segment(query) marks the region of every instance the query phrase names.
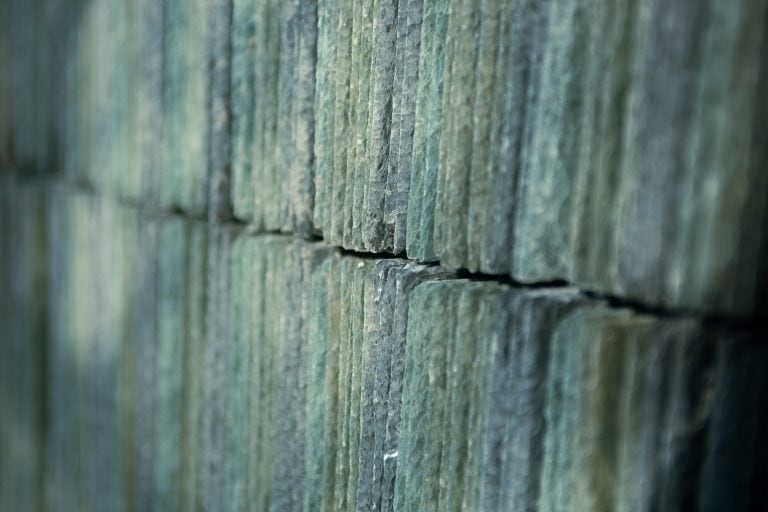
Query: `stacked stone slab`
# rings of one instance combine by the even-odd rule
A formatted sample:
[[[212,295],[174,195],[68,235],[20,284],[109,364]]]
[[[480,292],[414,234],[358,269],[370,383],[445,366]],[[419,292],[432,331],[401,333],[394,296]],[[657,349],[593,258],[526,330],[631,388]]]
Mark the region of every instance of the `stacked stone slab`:
[[[229,84],[228,74],[231,17],[228,2],[203,2],[102,0],[67,2],[58,0],[12,1],[3,6],[3,23],[7,23],[0,45],[4,65],[0,80],[4,104],[0,124],[3,163],[23,170],[63,175],[65,179],[126,200],[184,211],[197,216],[206,215],[210,203],[222,211],[222,196],[228,196],[230,159]]]
[[[317,60],[318,2],[259,0],[234,0],[231,33],[232,61],[231,72],[232,94],[232,171],[230,197],[235,217],[257,226],[259,230],[294,232],[309,236],[313,231],[312,216],[315,187],[313,177],[315,118],[315,73]]]
[[[78,8],[69,9],[68,1],[51,0],[13,1],[4,2],[0,9],[0,130],[0,165],[6,168],[12,165],[18,173],[35,174],[54,171],[60,163],[59,154],[62,150],[61,139],[63,124],[63,116],[52,113],[63,106],[66,95],[60,81],[66,70],[66,58],[65,45],[68,40],[70,22]]]
[[[197,398],[201,387],[194,367],[202,345],[205,242],[206,231],[201,223],[180,218],[150,216],[134,208],[97,195],[75,191],[67,185],[20,181],[3,174],[3,267],[3,314],[2,319],[3,373],[3,426],[2,439],[3,509],[28,510],[179,509],[181,490],[196,487],[196,476],[189,475],[197,460],[185,449],[183,439],[197,435],[192,397]]]
[[[762,174],[765,104],[759,92],[764,81],[764,0],[684,2],[673,8],[662,2],[538,2],[402,0],[351,2],[328,0],[311,7],[269,2],[235,2],[232,57],[234,153],[232,191],[235,215],[264,229],[321,235],[326,242],[357,251],[400,254],[484,273],[508,275],[521,283],[563,280],[591,289],[659,306],[731,316],[749,317],[758,309],[765,276],[765,238],[757,227],[765,217],[768,185]]]
[[[507,274],[524,283],[564,279],[584,287],[664,306],[748,317],[754,310],[765,281],[765,240],[760,227],[766,214],[766,184],[762,167],[766,131],[761,120],[766,106],[759,93],[764,77],[764,2],[682,2],[673,6],[649,0],[640,2],[508,2],[461,3],[425,2],[408,218],[408,256],[488,273]]]
[[[62,174],[72,182],[82,183],[110,194],[136,200],[141,198],[146,177],[139,172],[138,154],[144,94],[150,84],[144,71],[141,42],[149,36],[144,32],[147,6],[145,2],[124,2],[120,0],[100,0],[92,2],[66,2],[46,0],[39,2],[39,19],[51,26],[40,26],[31,33],[38,41],[49,41],[52,48],[47,48],[45,73],[41,78],[51,89],[48,102],[42,104],[47,110],[44,138],[50,153],[47,171],[53,174]]]
[[[527,282],[564,280],[581,287],[654,305],[727,317],[748,317],[760,311],[766,272],[766,240],[760,227],[766,218],[768,187],[763,171],[766,107],[760,93],[765,81],[765,0],[683,2],[673,7],[658,0],[538,2],[406,0],[292,2],[236,0],[206,2],[97,0],[69,5],[58,0],[12,1],[5,6],[0,83],[5,107],[0,124],[3,161],[19,169],[44,169],[116,196],[202,216],[239,219],[261,231],[319,235],[328,243],[356,251],[395,254]]]
[[[39,363],[46,358],[46,304],[38,298],[45,295],[47,286],[46,269],[48,254],[46,247],[46,204],[42,187],[38,185],[22,186],[12,177],[3,174],[0,178],[0,229],[3,234],[0,239],[0,324],[0,434],[0,508],[12,510],[35,510],[41,505],[42,479],[46,457],[45,434],[47,413],[44,400],[45,366]]]
[[[207,507],[248,507],[252,510],[300,510],[365,509],[392,500],[395,471],[407,312],[410,290],[421,281],[448,278],[447,271],[398,260],[371,260],[342,256],[326,245],[297,242],[283,236],[254,236],[223,227],[216,244],[209,247],[209,279],[207,315],[208,339],[203,360],[204,397],[200,411],[202,425],[200,499]]]
[[[764,504],[766,350],[754,333],[683,317],[649,315],[614,306],[569,288],[521,288],[492,282],[458,279],[451,271],[406,260],[365,258],[341,254],[335,247],[279,235],[255,235],[236,224],[206,223],[176,215],[149,212],[64,185],[22,181],[7,173],[3,176],[3,265],[4,308],[3,408],[11,413],[2,430],[5,507],[26,510],[43,498],[49,510],[236,508],[256,510],[500,510],[535,508],[543,510],[636,510],[663,506],[671,510],[759,510]],[[21,212],[24,224],[11,220]]]
[[[399,458],[394,502],[396,510],[651,510],[717,510],[724,506],[753,511],[765,505],[763,491],[749,483],[765,479],[756,453],[765,448],[765,414],[759,411],[765,400],[766,349],[741,336],[709,329],[692,320],[656,318],[610,307],[567,290],[523,290],[485,283],[449,281],[418,285],[412,294],[406,348]],[[722,470],[740,456],[745,461],[732,471]],[[741,387],[751,381],[757,388]]]
[[[315,140],[315,195],[314,226],[331,243],[362,251],[404,253],[413,133],[416,120],[415,107],[422,20],[422,0],[391,0],[385,1],[348,2],[324,1],[318,4],[317,76],[315,102],[316,135]]]
[[[127,406],[130,394],[136,387],[132,379],[131,351],[132,345],[131,306],[137,291],[134,271],[136,260],[137,212],[101,198],[86,194],[73,194],[65,187],[40,186],[40,201],[45,205],[44,236],[39,249],[21,254],[45,256],[46,292],[38,291],[35,300],[45,312],[45,318],[37,321],[47,330],[37,336],[45,351],[36,358],[22,363],[29,368],[40,368],[42,383],[30,404],[36,404],[43,418],[44,436],[39,442],[45,464],[34,481],[40,509],[45,505],[49,510],[100,509],[113,507],[125,502],[126,485],[129,480],[129,440],[132,412]],[[16,510],[33,510],[17,503]],[[23,318],[13,321],[24,326]]]

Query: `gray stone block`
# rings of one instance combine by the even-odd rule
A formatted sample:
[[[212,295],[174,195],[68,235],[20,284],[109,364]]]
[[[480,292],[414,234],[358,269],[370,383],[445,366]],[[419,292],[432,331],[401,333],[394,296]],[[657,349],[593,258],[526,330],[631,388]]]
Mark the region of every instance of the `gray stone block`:
[[[232,331],[236,326],[230,324],[229,311],[231,300],[230,266],[232,262],[232,244],[237,234],[227,226],[208,225],[209,235],[207,252],[205,325],[207,337],[202,356],[202,380],[201,431],[199,491],[199,501],[205,509],[223,508],[228,497],[228,479],[226,473],[226,441],[229,433],[226,429],[230,395],[228,366],[229,342]]]
[[[0,365],[1,406],[0,449],[2,455],[0,465],[0,506],[10,509],[28,510],[41,508],[43,504],[46,464],[46,385],[47,379],[45,361],[47,351],[45,331],[47,309],[44,302],[37,299],[46,293],[48,260],[47,239],[48,196],[47,188],[38,183],[25,183],[8,174],[0,177],[2,208],[0,215],[0,227],[4,241],[0,245],[0,283],[4,286],[0,317],[0,349],[3,355]]]
[[[126,151],[135,151],[133,158],[137,178],[140,182],[139,195],[143,203],[158,204],[160,200],[160,192],[165,171],[164,164],[163,128],[165,124],[163,120],[163,97],[164,63],[163,50],[165,42],[165,34],[163,27],[164,0],[140,0],[134,3],[134,25],[130,36],[135,38],[132,48],[135,53],[132,58],[136,61],[134,81],[135,107],[133,126],[134,132],[126,138],[133,143],[126,144]]]
[[[369,142],[368,134],[370,113],[371,85],[373,30],[373,2],[355,2],[352,17],[352,40],[350,76],[350,99],[353,110],[351,116],[352,121],[350,140],[347,157],[347,165],[352,174],[350,179],[346,179],[344,202],[344,225],[343,242],[346,247],[363,248],[363,231],[365,224],[364,204],[367,185],[368,170],[366,153]]]
[[[394,226],[393,242],[391,252],[398,254],[404,253],[406,244],[408,199],[411,181],[412,155],[420,54],[423,0],[401,0],[398,4],[394,80],[392,104],[392,118],[389,148],[388,180],[385,201],[385,210],[388,219]]]
[[[206,225],[199,222],[188,222],[187,227],[187,245],[185,249],[185,274],[184,313],[185,317],[184,334],[184,359],[183,414],[180,420],[183,424],[183,447],[181,475],[182,510],[194,510],[199,502],[202,467],[202,447],[204,443],[202,436],[201,412],[204,406],[204,371],[203,360],[207,336],[205,320],[207,278],[206,274],[207,246],[209,233]]]
[[[393,232],[393,226],[386,209],[386,195],[389,178],[388,167],[390,134],[392,117],[393,87],[397,30],[396,22],[399,0],[378,0],[374,2],[372,13],[373,23],[371,69],[371,91],[369,108],[369,127],[367,135],[366,155],[365,159],[368,179],[364,203],[364,235],[363,240],[365,248],[373,252],[391,251]]]
[[[255,179],[258,162],[254,166],[255,123],[259,122],[255,119],[256,65],[256,56],[259,38],[262,36],[256,32],[257,21],[255,16],[256,2],[249,0],[233,0],[231,44],[231,72],[232,148],[231,199],[234,216],[239,219],[253,219],[255,206]]]
[[[185,283],[187,276],[185,272],[185,255],[187,243],[186,222],[179,217],[162,221],[159,227],[158,256],[157,340],[155,349],[154,404],[154,473],[153,498],[154,508],[158,510],[177,510],[181,508],[182,493],[181,489],[184,447],[183,442],[184,385],[185,355]]]
[[[407,221],[406,246],[408,256],[422,260],[435,260],[434,244],[434,215],[439,159],[439,147],[442,128],[441,122],[443,90],[446,70],[445,55],[445,42],[448,19],[448,6],[446,2],[425,0],[423,6],[419,70],[419,78],[416,96],[416,117],[414,125],[413,145]]]
[[[334,0],[318,0],[318,35],[317,48],[315,110],[314,168],[315,190],[313,220],[315,228],[325,235],[330,227],[333,183],[333,160],[335,139],[334,133],[335,78],[334,69],[336,47],[335,42],[336,4]]]
[[[176,207],[199,215],[206,213],[208,194],[209,149],[206,141],[210,134],[208,106],[211,82],[209,45],[211,41],[212,20],[208,16],[207,4],[198,0],[191,3],[174,0],[166,0],[164,15],[163,105],[162,128],[162,168],[160,188],[160,205],[169,208]]]
[[[254,32],[255,63],[254,68],[254,97],[252,163],[252,183],[243,185],[251,188],[254,194],[253,223],[257,228],[265,230],[277,230],[280,223],[278,213],[279,202],[275,200],[279,195],[279,170],[276,158],[278,141],[277,126],[279,63],[279,48],[282,38],[281,2],[270,0],[264,0],[255,3]]]

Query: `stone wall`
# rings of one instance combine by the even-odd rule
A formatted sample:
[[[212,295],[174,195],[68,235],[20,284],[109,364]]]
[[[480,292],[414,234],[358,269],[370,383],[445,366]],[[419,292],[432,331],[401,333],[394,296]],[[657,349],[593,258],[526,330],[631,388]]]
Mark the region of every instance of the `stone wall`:
[[[0,511],[308,511],[760,511],[768,509],[768,332],[765,322],[768,272],[768,0],[8,0],[0,4]]]

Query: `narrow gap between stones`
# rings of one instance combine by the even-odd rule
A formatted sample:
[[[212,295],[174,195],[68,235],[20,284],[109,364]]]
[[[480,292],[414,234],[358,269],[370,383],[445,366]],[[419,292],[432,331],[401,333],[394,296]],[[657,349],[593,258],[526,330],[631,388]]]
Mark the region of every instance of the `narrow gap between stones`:
[[[517,280],[508,275],[473,272],[465,268],[457,268],[444,265],[438,260],[423,261],[415,258],[410,258],[404,253],[358,251],[327,243],[319,234],[304,234],[287,231],[262,229],[244,219],[237,218],[230,214],[228,218],[211,221],[205,213],[189,211],[178,205],[165,207],[114,194],[104,193],[92,182],[86,179],[65,179],[53,173],[55,179],[51,180],[51,174],[39,173],[16,172],[12,170],[10,174],[23,183],[40,183],[50,187],[51,181],[80,193],[110,199],[124,206],[135,209],[159,219],[179,217],[207,224],[212,223],[240,231],[252,236],[283,236],[312,243],[324,244],[337,250],[343,256],[353,257],[367,260],[398,259],[429,266],[441,267],[455,271],[457,278],[478,281],[493,282],[520,289],[561,289],[570,288],[593,300],[602,301],[612,308],[629,310],[633,312],[661,318],[699,321],[702,325],[715,329],[728,329],[738,331],[757,333],[756,340],[768,340],[768,318],[762,318],[758,315],[748,318],[730,318],[698,311],[667,308],[627,297],[621,297],[594,290],[583,288],[565,279],[525,282]]]

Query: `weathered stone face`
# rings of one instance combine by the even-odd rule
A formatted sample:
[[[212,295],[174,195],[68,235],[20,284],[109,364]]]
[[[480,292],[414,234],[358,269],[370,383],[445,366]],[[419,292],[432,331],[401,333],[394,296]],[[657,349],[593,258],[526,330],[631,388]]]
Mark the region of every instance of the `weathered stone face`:
[[[766,65],[768,0],[7,0],[0,3],[0,511],[152,510],[359,511],[748,511],[768,509],[768,380],[764,322],[768,207]]]

